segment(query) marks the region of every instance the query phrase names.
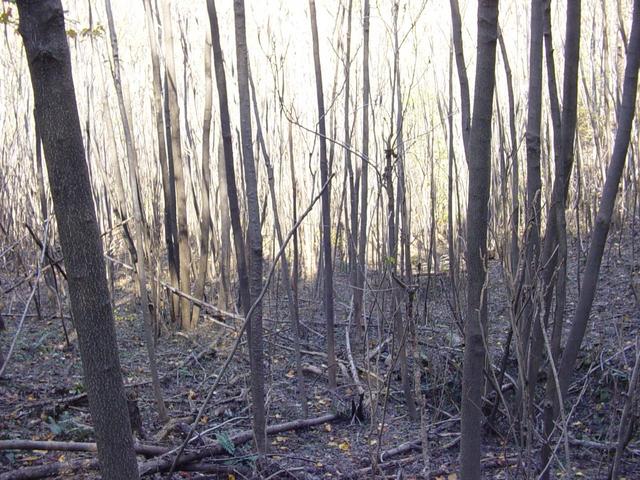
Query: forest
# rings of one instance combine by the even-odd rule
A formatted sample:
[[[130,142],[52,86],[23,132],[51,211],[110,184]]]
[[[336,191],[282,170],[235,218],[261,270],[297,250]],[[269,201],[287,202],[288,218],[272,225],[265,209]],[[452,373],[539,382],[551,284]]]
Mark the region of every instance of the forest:
[[[640,40],[640,0],[1,0],[0,13],[0,480],[55,478],[123,480],[152,479],[526,479],[639,479],[640,473],[640,123],[636,117]]]

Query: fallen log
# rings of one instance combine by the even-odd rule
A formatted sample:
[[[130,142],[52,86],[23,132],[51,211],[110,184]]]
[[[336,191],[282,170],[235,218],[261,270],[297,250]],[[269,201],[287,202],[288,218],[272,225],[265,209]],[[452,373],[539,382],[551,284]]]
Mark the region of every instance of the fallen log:
[[[19,439],[13,439],[11,440],[0,440],[0,450],[34,450],[57,451],[97,452],[97,444],[93,442],[71,442],[57,441],[43,441]],[[134,446],[136,453],[149,457],[154,457],[166,453],[170,450],[166,447],[153,445],[136,443]]]
[[[83,459],[68,462],[59,462],[22,468],[0,474],[0,480],[33,480],[53,476],[71,476],[80,471],[99,469],[98,459]],[[136,451],[142,455],[159,456],[139,464],[140,476],[169,471],[173,463],[174,455],[169,456],[169,453],[175,454],[174,450],[152,445],[144,445],[136,444]],[[45,450],[96,451],[95,443],[73,442],[57,442],[18,440],[8,440],[1,443],[12,443],[16,446],[23,442],[23,447],[32,444],[30,448],[22,449]],[[177,470],[190,470],[197,469],[199,465],[193,465],[194,462],[227,452],[219,442],[215,442],[209,445],[182,454],[176,465]],[[267,434],[275,434],[287,431],[307,428],[336,420],[339,416],[332,413],[313,418],[297,420],[269,426],[267,430]],[[253,431],[247,430],[236,434],[230,437],[230,441],[236,446],[249,442],[253,437]],[[51,448],[41,448],[49,444]],[[57,448],[65,446],[70,448]]]
[[[337,414],[331,413],[319,417],[297,420],[267,427],[267,434],[274,434],[292,430],[296,430],[315,426],[333,421],[339,418]],[[176,463],[176,467],[206,458],[221,454],[226,451],[219,441],[214,443],[200,448],[194,451],[183,453]],[[141,476],[156,473],[162,473],[170,470],[174,461],[174,455],[169,456],[149,460],[141,464],[139,468]],[[253,432],[249,430],[234,435],[230,437],[230,441],[236,446],[246,443],[253,439]]]
[[[99,469],[99,464],[97,459],[83,459],[69,462],[58,462],[35,466],[21,468],[6,473],[0,474],[0,480],[32,480],[54,476],[59,476],[72,478],[72,475],[80,471]]]

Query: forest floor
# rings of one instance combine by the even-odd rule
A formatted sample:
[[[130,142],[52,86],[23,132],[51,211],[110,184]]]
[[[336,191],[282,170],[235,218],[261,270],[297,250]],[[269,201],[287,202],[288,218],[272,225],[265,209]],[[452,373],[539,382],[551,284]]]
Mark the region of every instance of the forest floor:
[[[261,478],[420,478],[457,479],[462,338],[453,319],[449,281],[447,274],[433,276],[425,304],[426,277],[422,277],[416,303],[422,390],[428,406],[423,419],[429,430],[430,475],[425,475],[420,449],[413,447],[400,452],[391,449],[420,439],[420,423],[408,418],[398,374],[392,372],[388,396],[375,384],[379,378],[385,386],[390,362],[389,343],[367,362],[361,344],[353,344],[354,356],[367,390],[382,391],[373,422],[369,408],[363,420],[351,419],[349,402],[356,388],[347,368],[338,369],[338,392],[332,395],[327,389],[324,330],[321,303],[313,280],[300,290],[300,318],[309,329],[303,356],[308,397],[309,418],[336,411],[342,415],[336,420],[306,429],[287,431],[268,437],[270,450]],[[616,440],[621,410],[634,357],[640,314],[632,283],[640,271],[640,262],[632,252],[632,238],[613,236],[606,252],[591,320],[570,394],[572,403],[581,397],[568,420],[570,464],[562,442],[557,457],[570,472],[555,468],[558,477],[606,478],[610,462],[608,445]],[[81,364],[76,343],[67,348],[57,308],[41,290],[41,319],[30,310],[4,377],[0,381],[0,440],[15,439],[94,441],[82,380]],[[142,433],[137,434],[141,443],[178,447],[214,381],[236,335],[205,317],[196,331],[188,334],[163,332],[156,345],[164,397],[174,428],[164,430],[156,414],[151,389],[148,384],[127,389],[141,416]],[[243,346],[206,409],[198,430],[209,430],[198,442],[218,441],[226,444],[228,455],[219,455],[217,463],[229,471],[208,478],[251,478],[255,459],[251,442],[235,446],[227,441],[231,435],[251,428],[248,356]],[[265,345],[268,424],[277,424],[303,417],[297,393],[286,297],[281,287],[271,286],[264,302]],[[128,386],[149,380],[142,325],[132,295],[133,285],[124,270],[118,276],[115,314],[124,380]],[[501,408],[493,431],[485,428],[483,454],[486,478],[523,478],[517,463],[518,445]],[[509,302],[499,261],[491,260],[489,272],[489,306],[491,359],[494,366],[500,363],[509,321]],[[372,274],[368,296],[369,350],[373,350],[390,332],[389,295]],[[0,450],[0,474],[23,467],[95,457],[95,453]],[[7,330],[0,333],[0,348],[6,355],[30,289],[26,284],[4,296],[0,309]],[[344,333],[347,326],[350,297],[347,274],[336,272],[336,327],[339,359],[347,361]],[[636,432],[624,457],[621,472],[627,480],[640,478],[640,437]],[[570,248],[567,318],[571,319],[577,296],[577,246],[574,240]],[[26,275],[6,255],[0,264],[1,292]],[[85,471],[58,478],[97,478],[95,471]],[[179,472],[173,478],[206,478],[198,472]],[[371,470],[372,460],[383,455],[376,475]],[[516,378],[514,359],[509,360],[507,373]],[[513,390],[505,390],[506,401],[513,409]],[[579,256],[584,261],[586,245]]]

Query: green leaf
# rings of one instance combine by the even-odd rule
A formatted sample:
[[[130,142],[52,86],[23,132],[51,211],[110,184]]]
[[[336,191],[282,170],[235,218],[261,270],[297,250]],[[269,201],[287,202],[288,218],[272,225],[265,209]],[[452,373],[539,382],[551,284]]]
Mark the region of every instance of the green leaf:
[[[235,446],[228,434],[223,432],[216,434],[216,439],[220,445],[224,448],[225,451],[231,455],[235,454]]]

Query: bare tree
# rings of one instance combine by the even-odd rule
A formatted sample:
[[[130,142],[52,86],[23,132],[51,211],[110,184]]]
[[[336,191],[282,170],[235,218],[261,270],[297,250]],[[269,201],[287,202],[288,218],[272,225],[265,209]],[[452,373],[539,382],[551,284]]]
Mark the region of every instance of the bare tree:
[[[560,399],[565,397],[587,326],[596,290],[600,267],[622,174],[625,166],[636,107],[638,72],[640,64],[640,0],[634,0],[632,23],[628,46],[622,97],[618,118],[618,124],[612,156],[610,161],[587,257],[582,285],[571,328],[562,356],[558,372],[560,384]]]
[[[129,182],[132,195],[135,225],[135,248],[137,252],[136,270],[139,290],[140,308],[143,320],[145,339],[154,394],[159,417],[164,423],[168,418],[160,385],[157,366],[152,322],[149,307],[149,299],[147,289],[147,279],[144,240],[144,224],[140,199],[138,176],[138,160],[129,121],[129,117],[125,103],[120,72],[120,62],[117,37],[110,0],[105,0],[113,59],[113,76],[124,133],[127,155],[129,163]]]
[[[528,356],[530,331],[532,327],[536,329],[540,328],[540,316],[538,310],[533,307],[534,290],[536,286],[540,245],[541,181],[540,161],[541,151],[541,135],[542,89],[543,27],[544,0],[531,0],[531,25],[529,67],[528,111],[526,134],[527,156],[526,211],[525,248],[525,260],[523,276],[525,297],[522,301],[524,312],[520,317],[521,325],[520,337],[524,343],[523,348],[524,358],[529,358],[529,369],[526,379],[528,385],[523,385],[521,389],[528,389],[527,406],[531,405],[538,365],[537,360],[541,353],[541,344],[535,343],[539,350],[532,348],[532,354]]]
[[[362,95],[363,100],[362,109],[362,158],[361,167],[359,231],[358,236],[358,257],[357,268],[358,272],[354,295],[354,315],[356,327],[359,331],[364,324],[364,288],[366,277],[366,259],[367,237],[368,201],[369,187],[368,183],[369,153],[369,117],[370,95],[369,51],[370,7],[370,0],[364,0],[363,9],[363,67],[362,76],[363,80]]]
[[[24,0],[17,3],[20,19],[19,29],[23,39],[28,61],[35,100],[36,118],[41,134],[51,189],[68,279],[72,311],[77,331],[86,387],[98,446],[98,454],[103,477],[116,480],[138,479],[138,472],[119,359],[115,327],[106,276],[101,239],[94,207],[77,106],[63,11],[60,0],[45,0],[33,2]]]
[[[207,266],[209,254],[210,227],[212,223],[210,205],[210,185],[211,181],[210,164],[211,129],[212,113],[212,90],[211,59],[212,52],[211,48],[211,31],[207,30],[205,45],[205,56],[204,60],[205,74],[205,100],[203,124],[202,157],[202,170],[200,230],[200,254],[194,294],[195,298],[200,299],[204,297],[204,290],[207,273]],[[199,306],[194,305],[192,313],[191,325],[196,325],[198,321],[200,310]]]
[[[336,374],[337,368],[335,352],[334,310],[333,299],[333,266],[331,238],[331,220],[330,189],[329,185],[324,191],[322,197],[322,244],[324,264],[323,279],[324,285],[323,302],[325,319],[327,327],[327,354],[329,389],[336,389]],[[328,170],[326,146],[325,110],[317,24],[316,15],[315,0],[309,0],[311,29],[312,33],[314,61],[319,122],[318,122],[320,150],[320,169],[322,186],[328,181]]]
[[[491,173],[491,143],[493,98],[495,83],[495,65],[498,28],[498,0],[480,0],[478,4],[477,64],[474,89],[473,121],[469,139],[469,192],[467,212],[467,262],[468,274],[467,297],[467,314],[465,324],[465,343],[463,365],[461,427],[461,447],[460,451],[461,475],[463,479],[479,479],[481,474],[481,437],[483,369],[485,364],[486,350],[485,344],[487,324],[487,294],[486,283],[487,239],[488,207]]]
[[[163,188],[164,212],[164,235],[167,252],[168,266],[171,283],[175,288],[179,288],[179,282],[178,261],[176,257],[177,248],[175,243],[177,235],[177,223],[175,208],[175,188],[170,182],[168,149],[165,140],[165,128],[162,91],[162,78],[160,64],[160,58],[158,50],[158,38],[156,24],[152,5],[150,0],[144,0],[145,16],[145,21],[151,55],[152,67],[153,104],[158,150],[158,158]],[[179,296],[173,293],[170,297],[172,321],[177,321],[179,314]]]
[[[469,85],[464,54],[462,34],[462,22],[458,0],[450,0],[450,4],[452,21],[453,41],[455,51],[455,55],[461,98],[461,103],[460,107],[461,113],[461,124],[465,156],[468,162],[469,150],[469,144],[471,125],[470,98]]]
[[[165,60],[166,98],[166,107],[168,111],[165,120],[171,147],[169,151],[169,156],[172,167],[175,187],[175,208],[177,220],[178,250],[179,278],[180,290],[188,294],[190,290],[190,273],[191,253],[190,249],[187,214],[185,180],[184,175],[182,146],[180,130],[180,109],[178,100],[171,7],[171,0],[161,0],[164,35],[163,34]],[[186,296],[180,296],[180,327],[190,329],[195,326],[191,324],[190,303]]]
[[[249,288],[251,303],[255,300],[262,289],[263,283],[262,274],[263,262],[261,224],[258,197],[256,169],[253,152],[249,83],[249,73],[248,52],[246,36],[244,0],[234,0],[235,33],[238,80],[241,142],[248,215],[249,275]],[[266,452],[266,423],[264,397],[263,333],[261,304],[257,304],[248,328],[249,347],[251,368],[251,387],[253,402],[253,425],[256,444],[259,453]]]

